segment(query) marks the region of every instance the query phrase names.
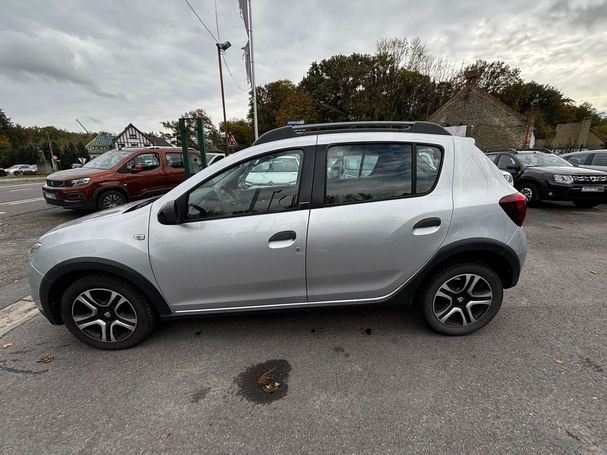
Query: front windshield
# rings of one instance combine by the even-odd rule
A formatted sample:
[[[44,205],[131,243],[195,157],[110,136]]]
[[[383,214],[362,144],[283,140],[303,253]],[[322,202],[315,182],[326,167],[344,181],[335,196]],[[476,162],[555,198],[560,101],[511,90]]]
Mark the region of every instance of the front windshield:
[[[84,168],[107,169],[111,169],[117,164],[132,153],[132,151],[118,150],[115,150],[106,152],[90,161],[83,166]]]
[[[548,153],[520,153],[516,155],[523,163],[526,166],[555,166],[572,167],[573,165],[561,158],[556,155]]]

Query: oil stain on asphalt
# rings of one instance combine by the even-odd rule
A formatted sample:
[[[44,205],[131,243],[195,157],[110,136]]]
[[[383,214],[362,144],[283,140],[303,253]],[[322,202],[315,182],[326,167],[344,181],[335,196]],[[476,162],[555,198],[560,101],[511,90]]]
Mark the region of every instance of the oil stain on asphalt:
[[[274,359],[251,366],[234,378],[234,383],[239,387],[238,395],[253,403],[265,405],[278,400],[287,395],[288,389],[288,378],[291,371],[291,366],[287,360],[281,359]],[[265,391],[263,385],[260,385],[258,379],[264,375],[271,375],[272,380],[279,385],[271,388],[272,392]]]

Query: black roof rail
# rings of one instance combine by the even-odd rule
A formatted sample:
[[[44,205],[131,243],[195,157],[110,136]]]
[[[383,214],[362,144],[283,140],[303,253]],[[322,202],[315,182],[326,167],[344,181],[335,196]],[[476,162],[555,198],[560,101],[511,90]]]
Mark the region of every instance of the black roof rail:
[[[402,132],[443,135],[451,135],[446,129],[441,126],[434,123],[426,122],[381,121],[342,122],[287,126],[275,129],[262,134],[252,145],[257,145],[265,143],[307,135],[352,132],[394,132],[398,131]]]

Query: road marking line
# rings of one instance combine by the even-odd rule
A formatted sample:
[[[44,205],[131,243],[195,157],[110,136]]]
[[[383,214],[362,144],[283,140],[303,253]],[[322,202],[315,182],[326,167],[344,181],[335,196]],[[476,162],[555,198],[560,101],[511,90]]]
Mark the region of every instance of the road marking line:
[[[34,198],[21,200],[15,201],[4,202],[0,203],[0,205],[16,205],[34,202],[40,201],[44,200],[43,196],[38,198]]]
[[[0,311],[0,338],[7,334],[11,330],[21,325],[34,317],[38,314],[40,314],[34,302],[25,298],[1,310]]]
[[[44,182],[40,181],[42,182],[24,184],[12,185],[8,185],[0,184],[0,189],[13,188],[15,188],[27,186],[38,186],[42,187],[44,183]]]
[[[0,212],[0,215],[6,214],[8,212]]]
[[[31,191],[34,189],[30,188],[23,188],[21,189],[14,189],[8,191],[11,192],[27,191]]]

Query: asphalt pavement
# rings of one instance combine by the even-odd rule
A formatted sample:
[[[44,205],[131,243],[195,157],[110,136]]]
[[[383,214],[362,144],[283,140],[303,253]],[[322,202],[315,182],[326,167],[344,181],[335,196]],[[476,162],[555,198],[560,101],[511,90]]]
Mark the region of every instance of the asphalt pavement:
[[[526,225],[530,252],[518,287],[505,292],[504,304],[495,319],[482,330],[465,337],[444,337],[431,332],[409,306],[379,306],[210,317],[162,324],[148,341],[127,351],[107,352],[91,349],[73,338],[63,326],[51,326],[39,315],[0,339],[0,344],[13,343],[0,351],[1,453],[395,453],[538,454],[607,453],[607,309],[607,206],[586,210],[555,204],[529,210]],[[58,212],[48,211],[36,215],[17,215],[7,223],[40,224],[65,220]],[[281,385],[274,395],[259,391],[256,378],[270,370]]]
[[[58,224],[68,221],[82,214],[47,205],[42,196],[42,180],[35,182],[28,179],[21,180],[9,177],[3,177],[0,182],[0,309],[15,302],[30,293],[27,282],[27,262],[29,249],[42,234]]]

